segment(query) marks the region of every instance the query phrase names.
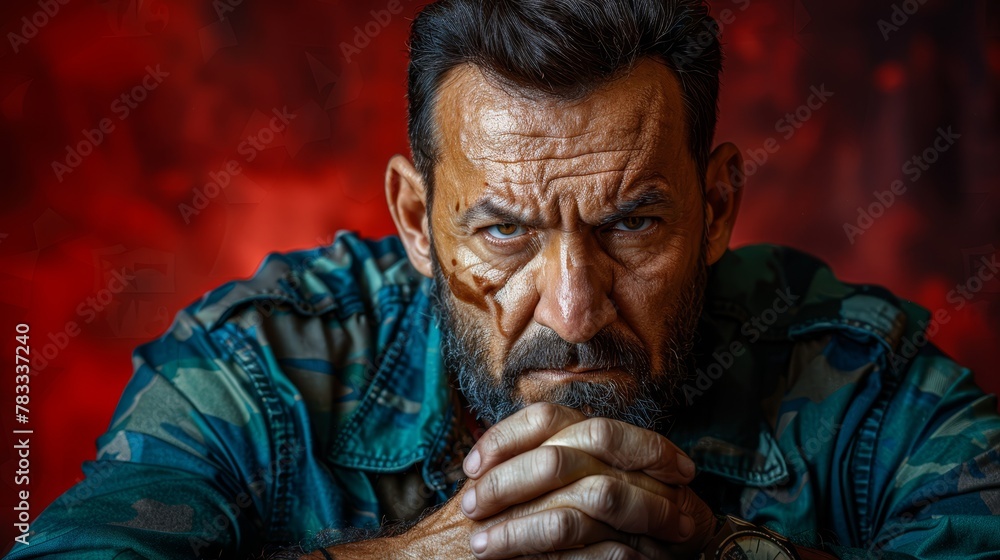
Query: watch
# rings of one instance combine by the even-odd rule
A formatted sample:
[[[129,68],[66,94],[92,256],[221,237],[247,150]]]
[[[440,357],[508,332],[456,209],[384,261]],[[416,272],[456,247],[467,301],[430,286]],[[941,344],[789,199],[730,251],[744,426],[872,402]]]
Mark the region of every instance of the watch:
[[[764,527],[756,525],[732,516],[720,516],[716,534],[708,543],[702,553],[701,560],[801,560],[792,542],[783,536]]]

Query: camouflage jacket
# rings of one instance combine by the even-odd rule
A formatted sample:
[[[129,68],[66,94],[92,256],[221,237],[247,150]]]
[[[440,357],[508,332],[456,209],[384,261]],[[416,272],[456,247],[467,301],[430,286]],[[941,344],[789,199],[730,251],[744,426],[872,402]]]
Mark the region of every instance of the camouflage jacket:
[[[269,257],[251,280],[228,283],[181,312],[166,335],[134,351],[134,372],[93,461],[84,464],[85,479],[58,499],[33,522],[28,546],[16,545],[9,558],[230,558],[259,554],[267,543],[328,543],[396,519],[411,519],[454,494],[474,428],[443,371],[428,281],[414,273],[395,237],[372,242],[342,233],[330,247]],[[823,263],[792,249],[763,245],[728,251],[712,268],[700,330],[696,373],[684,388],[684,402],[667,436],[693,456],[700,470],[693,487],[716,510],[764,524],[802,544],[832,551],[843,558],[1000,558],[1000,425],[995,398],[978,390],[970,373],[926,341],[947,320],[947,309],[932,314],[877,287],[839,283]]]

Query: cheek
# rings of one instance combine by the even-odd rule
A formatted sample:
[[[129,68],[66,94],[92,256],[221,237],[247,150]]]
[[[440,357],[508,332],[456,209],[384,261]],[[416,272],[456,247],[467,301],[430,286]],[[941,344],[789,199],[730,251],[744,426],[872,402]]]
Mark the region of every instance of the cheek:
[[[455,299],[465,304],[463,311],[468,313],[477,325],[493,335],[491,340],[492,352],[505,352],[513,338],[533,315],[534,301],[537,297],[535,290],[534,275],[537,265],[534,261],[510,270],[492,265],[481,258],[470,248],[458,245],[451,256],[441,255],[441,268]]]
[[[441,259],[448,262],[439,263],[451,291],[457,300],[483,311],[488,311],[491,297],[503,283],[505,279],[503,273],[485,263],[466,247],[458,245],[450,255],[447,252],[441,255]]]
[[[539,298],[536,287],[536,277],[541,265],[540,258],[535,258],[526,265],[508,275],[502,287],[496,292],[494,299],[498,309],[502,311],[502,315],[497,322],[501,334],[506,338],[514,337],[529,324],[534,315],[534,311]]]
[[[675,251],[650,257],[638,268],[621,267],[616,271],[613,298],[619,312],[619,319],[627,324],[647,349],[656,354],[666,337],[675,334],[665,332],[669,317],[677,312],[684,303],[680,299],[687,296],[685,288],[693,279],[693,267],[698,260],[691,261]]]

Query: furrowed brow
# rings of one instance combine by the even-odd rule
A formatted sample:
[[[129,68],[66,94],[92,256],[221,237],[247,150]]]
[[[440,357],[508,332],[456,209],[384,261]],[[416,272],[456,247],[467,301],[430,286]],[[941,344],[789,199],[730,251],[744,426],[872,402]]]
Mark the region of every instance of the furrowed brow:
[[[619,204],[616,210],[602,220],[602,224],[609,224],[619,221],[628,217],[640,210],[647,210],[655,208],[665,212],[674,206],[672,199],[666,194],[658,189],[651,189],[644,192],[637,197]]]
[[[488,198],[485,198],[480,200],[467,209],[458,219],[458,223],[462,228],[470,229],[473,224],[479,224],[488,223],[492,224],[503,223],[510,223],[530,226],[535,225],[534,220],[530,220],[515,211]]]

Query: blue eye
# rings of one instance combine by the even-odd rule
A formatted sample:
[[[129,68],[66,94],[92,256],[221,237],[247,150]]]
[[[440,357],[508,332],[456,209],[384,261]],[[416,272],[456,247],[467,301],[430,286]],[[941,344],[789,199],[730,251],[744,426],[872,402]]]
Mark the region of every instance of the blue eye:
[[[518,224],[506,223],[504,224],[499,224],[488,227],[485,231],[490,235],[498,239],[511,239],[525,234],[527,231],[525,227]]]
[[[648,217],[627,217],[615,223],[613,229],[629,232],[638,232],[646,230],[653,225],[653,219]]]

